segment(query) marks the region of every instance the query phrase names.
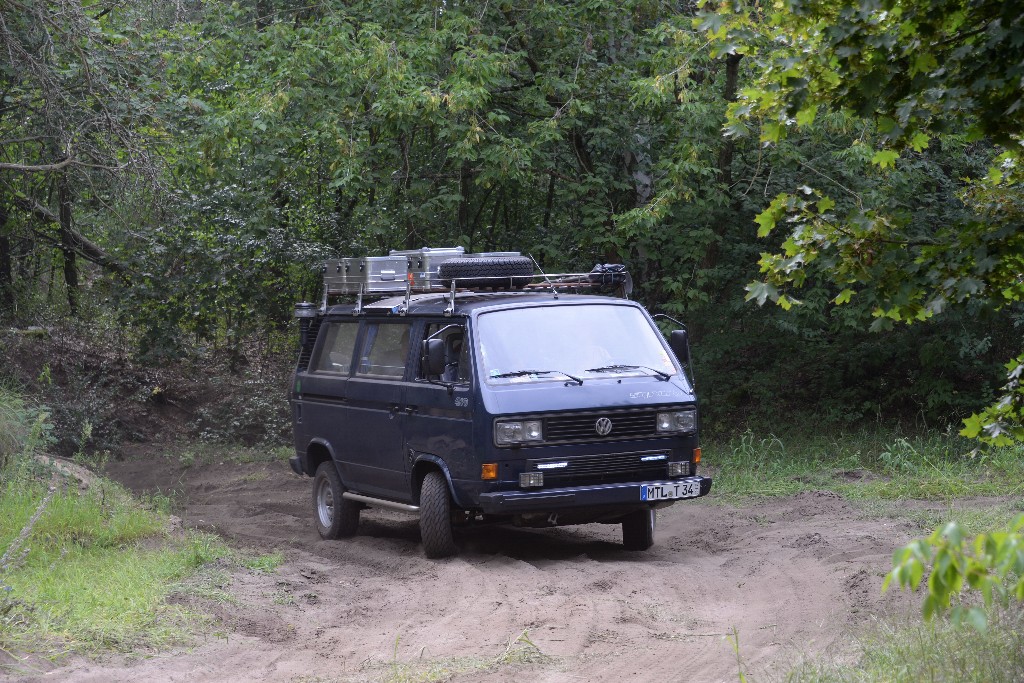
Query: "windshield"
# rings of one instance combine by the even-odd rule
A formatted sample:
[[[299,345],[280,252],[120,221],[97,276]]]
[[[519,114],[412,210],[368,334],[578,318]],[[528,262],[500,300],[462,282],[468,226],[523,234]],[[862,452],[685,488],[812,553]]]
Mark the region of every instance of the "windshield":
[[[630,306],[597,304],[512,309],[485,313],[479,317],[477,343],[483,375],[489,383],[503,384],[536,381],[588,380],[614,377],[647,375],[664,378],[678,372],[661,340],[660,334],[648,321],[641,311]]]

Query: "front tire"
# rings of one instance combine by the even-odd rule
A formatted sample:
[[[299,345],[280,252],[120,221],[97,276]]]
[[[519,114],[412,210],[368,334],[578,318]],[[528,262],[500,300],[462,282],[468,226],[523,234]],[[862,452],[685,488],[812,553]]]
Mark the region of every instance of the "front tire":
[[[427,473],[421,485],[420,498],[420,525],[423,549],[427,558],[436,559],[454,556],[457,552],[451,520],[451,501],[446,480],[440,471],[432,471]]]
[[[656,521],[656,511],[652,508],[645,508],[629,514],[622,521],[623,545],[626,550],[637,551],[647,550],[654,544],[654,533]]]
[[[356,532],[359,523],[360,505],[353,501],[343,498],[344,489],[333,461],[325,461],[318,466],[313,482],[313,497],[314,517],[317,529],[322,538],[329,540],[353,536]]]

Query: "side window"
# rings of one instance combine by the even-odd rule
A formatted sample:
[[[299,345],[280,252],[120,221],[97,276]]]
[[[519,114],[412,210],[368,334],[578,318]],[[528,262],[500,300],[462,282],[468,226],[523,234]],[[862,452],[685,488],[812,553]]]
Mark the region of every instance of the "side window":
[[[428,323],[425,332],[425,338],[429,338],[435,335],[444,342],[445,354],[445,369],[441,376],[419,377],[423,379],[438,380],[448,382],[468,382],[470,377],[469,346],[466,342],[465,327],[448,322]],[[417,369],[417,375],[420,376],[420,368],[418,364]]]
[[[358,322],[335,321],[329,323],[319,357],[314,368],[318,372],[338,373],[348,375],[351,369],[354,349],[358,328]]]
[[[368,376],[384,376],[398,378],[404,377],[409,348],[410,323],[396,323],[394,324],[368,324],[357,370],[357,375]]]

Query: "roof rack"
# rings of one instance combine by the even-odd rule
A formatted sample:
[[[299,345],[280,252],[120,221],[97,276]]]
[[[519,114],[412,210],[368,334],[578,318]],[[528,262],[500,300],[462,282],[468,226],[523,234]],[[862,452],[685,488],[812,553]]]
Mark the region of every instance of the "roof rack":
[[[550,290],[557,299],[559,290],[583,290],[617,294],[627,298],[632,291],[632,281],[624,266],[616,264],[597,265],[590,273],[534,274],[534,259],[517,252],[492,252],[466,253],[462,247],[444,248],[424,248],[416,250],[391,251],[388,256],[372,256],[335,259],[327,261],[322,268],[324,287],[320,313],[326,312],[329,297],[333,295],[356,295],[354,315],[362,314],[364,297],[371,296],[378,298],[404,293],[404,301],[395,311],[402,316],[408,311],[413,294],[431,293],[446,294],[450,298],[444,314],[453,315],[456,292],[481,292],[502,290],[527,291]]]

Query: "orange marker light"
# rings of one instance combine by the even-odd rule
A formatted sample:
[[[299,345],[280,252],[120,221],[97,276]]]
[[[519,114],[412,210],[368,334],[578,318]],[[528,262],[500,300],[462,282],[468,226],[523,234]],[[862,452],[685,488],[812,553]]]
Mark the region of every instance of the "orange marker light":
[[[693,461],[695,465],[701,462],[701,448],[694,448],[693,455]]]
[[[482,463],[481,476],[482,480],[496,480],[498,477],[498,463]]]

